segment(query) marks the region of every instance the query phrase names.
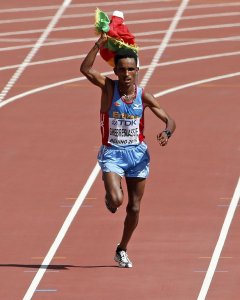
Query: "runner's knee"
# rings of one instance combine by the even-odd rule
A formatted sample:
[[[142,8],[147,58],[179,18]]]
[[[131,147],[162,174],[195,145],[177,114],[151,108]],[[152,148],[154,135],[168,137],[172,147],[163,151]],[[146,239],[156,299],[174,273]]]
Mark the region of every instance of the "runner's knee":
[[[138,215],[140,211],[140,203],[132,203],[134,204],[129,203],[126,208],[127,213],[133,215]]]
[[[119,191],[115,192],[117,191],[110,193],[109,195],[111,200],[113,204],[117,207],[121,206],[121,205],[123,202],[123,195],[121,191]]]

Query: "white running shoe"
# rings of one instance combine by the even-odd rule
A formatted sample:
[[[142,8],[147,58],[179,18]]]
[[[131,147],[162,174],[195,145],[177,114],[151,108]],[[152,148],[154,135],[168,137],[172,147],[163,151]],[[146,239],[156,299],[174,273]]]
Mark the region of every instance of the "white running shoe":
[[[116,252],[114,259],[117,263],[118,261],[119,267],[124,268],[132,268],[132,263],[129,259],[126,251],[117,249]]]

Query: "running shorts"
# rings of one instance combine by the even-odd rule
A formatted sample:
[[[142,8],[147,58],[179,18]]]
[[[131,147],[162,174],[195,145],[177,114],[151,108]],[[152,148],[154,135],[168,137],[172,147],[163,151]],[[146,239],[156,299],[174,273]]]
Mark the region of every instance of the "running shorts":
[[[98,155],[98,162],[101,168],[102,172],[112,172],[116,173],[122,177],[132,177],[147,178],[149,174],[149,168],[150,158],[147,146],[143,141],[140,145],[123,148],[118,148],[110,147],[102,145],[100,148]]]

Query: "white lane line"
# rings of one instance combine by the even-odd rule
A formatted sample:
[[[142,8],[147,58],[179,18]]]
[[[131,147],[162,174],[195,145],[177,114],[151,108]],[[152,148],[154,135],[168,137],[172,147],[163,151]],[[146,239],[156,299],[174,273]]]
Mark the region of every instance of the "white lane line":
[[[38,271],[33,280],[28,290],[23,299],[24,300],[30,300],[39,283],[44,275],[46,269],[46,265],[49,265],[59,246],[74,218],[82,204],[87,194],[99,173],[100,169],[97,163],[96,164],[89,178],[71,210],[64,223],[56,238],[44,260],[41,266],[42,266]],[[233,74],[229,74],[212,78],[206,79],[207,82],[236,76],[240,76],[240,72]],[[0,108],[5,105],[20,98],[24,97],[26,93],[17,96],[12,98],[13,99],[9,99],[2,103],[0,103]],[[164,93],[162,92],[155,95],[157,97],[161,96],[164,94],[175,92],[181,88],[177,87],[174,89],[170,89]],[[194,85],[194,82],[181,86],[183,88],[199,84],[199,82],[203,83],[205,81],[204,80],[198,81]],[[77,78],[67,81],[78,81],[86,78],[82,77],[81,78]],[[31,91],[32,92],[28,94],[32,94],[35,92],[40,92],[39,88]],[[49,87],[43,87],[48,90],[52,85],[47,86]],[[200,298],[197,300],[202,300],[205,298]],[[65,84],[66,82],[60,84]]]
[[[57,289],[37,289],[36,292],[48,292],[46,293],[51,292],[57,292]]]
[[[155,54],[149,67],[142,80],[141,86],[145,87],[147,84],[155,69],[158,62],[166,48],[181,18],[189,2],[189,0],[183,0],[180,5],[171,23],[169,28],[166,33],[166,34],[163,39],[161,44],[160,45],[158,50]]]
[[[216,270],[215,273],[227,273],[230,271],[226,270]],[[194,270],[194,273],[205,273],[208,271],[206,270]]]
[[[205,19],[207,18],[219,18],[226,17],[239,16],[240,12],[229,12],[225,13],[206,14],[200,15],[184,16],[180,19],[185,20]],[[155,23],[168,22],[172,20],[172,18],[160,18],[162,19],[156,18],[158,19],[145,19],[130,21],[126,21],[127,26],[128,25],[137,24],[148,24]],[[53,32],[64,31],[72,30],[87,29],[91,29],[93,25],[92,24],[88,24],[88,25],[66,26],[68,27],[57,27],[52,30]],[[36,30],[15,31],[0,33],[0,36],[22,35],[42,32],[45,29],[34,29]]]
[[[168,47],[175,47],[182,46],[199,44],[210,43],[216,43],[226,41],[232,42],[236,42],[240,41],[240,36],[229,36],[231,37],[218,38],[198,39],[194,39],[196,40],[192,41],[177,42],[168,44]],[[91,42],[96,40],[96,38],[87,38],[83,39],[65,40],[63,40],[60,42],[56,42],[46,43],[41,46],[53,46],[61,44],[79,43],[88,41]],[[0,52],[7,51],[24,49],[31,48],[33,47],[32,43],[31,45],[26,45],[10,47],[0,48]],[[159,46],[148,46],[147,48],[150,49],[154,49]],[[144,39],[143,40],[148,42],[152,40],[148,39]],[[154,39],[154,42],[159,41],[159,37],[158,39]],[[146,36],[145,31],[144,33],[143,31],[142,36]],[[145,49],[146,47],[141,47],[141,49]],[[140,38],[137,39],[140,40]]]
[[[47,269],[46,266],[48,266],[52,260],[55,254],[67,232],[72,222],[81,206],[83,202],[94,182],[100,170],[100,168],[98,164],[96,164],[85,185],[79,195],[68,215],[63,224],[51,247],[48,252],[41,265],[26,293],[23,299],[24,300],[29,300],[31,299]]]
[[[228,210],[221,230],[220,235],[218,240],[214,251],[205,277],[198,297],[197,300],[202,300],[206,299],[207,294],[213,277],[223,248],[229,229],[235,213],[240,197],[240,176],[233,196]]]
[[[78,77],[70,79],[62,81],[61,81],[47,85],[30,90],[7,99],[3,102],[0,103],[0,108],[1,108],[11,103],[30,95],[47,90],[53,88],[68,84],[75,83],[79,81],[85,80],[85,77]],[[214,77],[201,80],[185,84],[168,89],[155,94],[153,95],[157,98],[174,92],[180,90],[190,87],[196,86],[202,84],[211,82],[240,76],[240,72],[238,72],[234,73],[226,74]],[[109,72],[105,72],[102,74],[106,75],[110,75],[114,73],[111,71]],[[146,68],[148,68],[142,66],[141,69]]]
[[[28,299],[27,297],[26,299]],[[238,75],[237,74],[237,76],[238,76]],[[25,299],[25,298],[24,297],[24,299]]]
[[[209,25],[209,26],[187,27],[176,29],[175,28],[175,32],[183,32],[194,31],[207,30],[214,29],[219,30],[225,28],[229,28],[240,27],[240,23],[228,23],[230,24]],[[52,42],[46,42],[42,45],[43,47],[61,45],[65,44],[78,43],[89,41],[93,41],[97,39],[93,37],[89,37],[91,38],[68,39],[63,39]],[[163,34],[168,34],[168,30],[157,30],[155,31],[149,31],[134,33],[135,37],[141,38],[142,37],[147,36],[151,36]],[[8,51],[13,51],[23,49],[31,48],[35,45],[31,44],[23,45],[19,46],[1,47],[0,50],[1,52]],[[233,36],[229,37],[228,38],[228,39],[232,39],[235,37]],[[239,36],[236,37],[239,38]],[[218,39],[221,40],[221,38]]]
[[[236,27],[240,27],[240,23],[230,23],[226,24],[220,24],[204,26],[188,27],[181,28],[175,29],[175,32],[183,32],[198,31],[214,29],[232,28]],[[136,33],[134,32],[135,37],[141,36],[145,36],[162,34],[166,32],[166,30],[155,30],[157,31],[140,32]]]
[[[16,8],[0,9],[0,13],[19,12],[31,11],[48,10],[54,10],[58,8],[58,6],[54,5],[50,5],[48,6],[40,6],[26,7],[24,8],[20,7]],[[103,2],[89,3],[75,4],[71,4],[70,7],[73,8],[92,7],[101,6],[111,6],[115,5],[119,6],[119,2],[113,1],[115,2]],[[125,1],[121,0],[121,5],[130,4],[130,5],[133,4],[133,5],[141,3],[146,3],[146,0],[137,0]],[[163,2],[175,2],[175,0],[148,0],[148,3],[153,3],[158,2],[156,3]]]
[[[24,273],[37,273],[38,270],[25,270]],[[59,270],[46,270],[46,273],[59,273]]]
[[[31,299],[39,284],[46,271],[46,265],[47,267],[50,263],[55,254],[59,247],[69,228],[76,215],[89,191],[96,179],[100,171],[100,168],[98,163],[97,162],[91,174],[77,199],[72,208],[57,236],[55,240],[43,261],[41,266],[34,278],[28,290],[23,299],[24,300],[29,300]],[[187,0],[183,0],[184,3]],[[148,67],[151,68],[151,65]],[[152,74],[150,74],[149,79],[151,75]],[[141,84],[144,85],[144,83]]]
[[[231,17],[240,15],[240,12],[225,12],[227,13],[222,13],[206,14],[198,15],[184,16],[180,19],[185,20],[192,20],[199,19],[214,18]],[[157,18],[155,19],[143,19],[131,21],[126,21],[127,26],[128,25],[139,24],[148,24],[155,23],[168,22],[172,20],[172,18]],[[23,35],[43,32],[45,30],[40,28],[40,29],[29,30],[17,31],[13,31],[0,33],[0,36],[10,36]],[[52,32],[67,31],[72,30],[87,29],[91,29],[93,25],[92,24],[84,25],[86,24],[82,25],[73,26],[61,27],[57,27],[52,29]]]
[[[223,58],[227,57],[236,56],[240,55],[240,51],[236,51],[238,52],[231,52],[221,53],[217,54],[209,55],[202,56],[189,58],[181,59],[173,61],[168,61],[161,63],[157,65],[158,67],[163,66],[167,66],[175,64],[187,63],[192,62],[204,60]]]
[[[39,6],[27,7],[23,8],[21,7],[5,9],[0,9],[0,13],[19,12],[28,11],[49,10],[54,10],[58,8],[59,7],[54,5],[50,5],[48,6]],[[100,7],[107,6],[119,6],[119,2],[118,1],[114,1],[112,2],[100,2],[92,3],[72,4],[69,6],[72,8],[91,7],[102,6]],[[222,3],[208,4],[192,5],[188,7],[191,9],[197,8],[195,9],[203,8],[213,8],[233,6],[239,6],[240,2],[231,2],[229,3]],[[121,1],[121,5],[129,4],[133,4],[134,5],[140,3],[146,3],[146,0],[133,0],[131,1]],[[148,0],[147,4],[148,3],[153,3],[158,2],[156,3],[163,2],[175,2],[175,0]]]
[[[176,60],[172,61],[167,61],[160,63],[157,64],[157,67],[166,66],[170,65],[177,64],[192,62],[196,61],[212,59],[226,57],[236,56],[240,55],[240,51],[235,51],[237,52],[228,52],[210,55],[201,56],[197,57],[193,57],[189,58]],[[46,60],[40,61],[36,61],[29,64],[29,67],[38,65],[42,65],[60,62],[63,62],[71,60],[78,60],[82,58],[86,57],[86,53],[81,55],[69,56],[64,57],[60,57],[53,59]],[[10,69],[14,69],[18,67],[20,65],[12,65],[8,66],[0,67],[0,71],[2,71]],[[141,51],[145,51],[151,49],[157,49],[159,45],[152,47],[145,47],[141,48]]]
[[[155,94],[154,96],[157,97],[161,97],[170,93],[174,92],[187,88],[199,85],[206,83],[213,82],[211,81],[216,81],[224,79],[232,78],[233,77],[240,76],[240,72],[235,72],[237,73],[226,74],[210,78],[196,81],[185,84],[175,87],[165,90]]]
[[[153,8],[137,9],[128,9],[124,10],[125,14],[130,14],[158,12],[172,11],[177,9],[179,7],[173,6],[169,7],[164,7],[156,8],[158,7]],[[0,20],[0,24],[6,24],[28,22],[34,22],[39,21],[48,20],[52,18],[52,16],[44,16],[46,17],[25,18],[14,19],[4,20]],[[240,6],[240,2],[237,2],[233,3],[212,4],[208,5],[190,5],[188,6],[188,10],[193,9],[191,10],[202,8],[214,8],[229,7],[233,7]],[[74,14],[64,15],[63,18],[66,19],[75,18],[90,17],[94,16],[94,12],[92,13],[86,13]],[[105,12],[111,15],[112,11],[111,11]],[[119,5],[119,2],[116,2],[117,5]],[[98,5],[99,7],[99,2]]]
[[[82,54],[80,55],[68,56],[64,57],[60,57],[52,59],[40,61],[36,61],[31,63],[30,62],[28,66],[42,65],[54,63],[59,62],[63,62],[71,60],[78,60],[82,58],[86,57],[86,54]],[[18,65],[10,65],[12,66],[8,66],[0,67],[0,71],[11,69],[14,69],[20,66]]]
[[[49,24],[36,43],[26,57],[23,62],[8,82],[0,94],[0,102],[3,100],[10,90],[14,85],[24,71],[25,69],[31,61],[39,49],[44,43],[44,42],[50,33],[52,29],[56,24],[64,12],[67,7],[68,7],[72,0],[64,0],[62,4],[53,18]]]
[[[202,39],[193,41],[189,41],[173,43],[169,44],[168,47],[175,47],[191,45],[195,45],[200,44],[224,42],[226,41],[231,42],[239,42],[240,40],[240,36],[229,36],[231,37],[218,38],[214,38]]]
[[[219,207],[225,207],[223,208],[228,207],[231,205],[227,204],[224,205],[223,203],[222,205],[220,204],[216,206]],[[240,207],[239,203],[237,206],[238,207]]]
[[[30,300],[35,290],[44,274],[46,270],[46,265],[50,264],[51,261],[70,225],[87,194],[95,180],[100,170],[100,169],[97,163],[88,180],[76,201],[67,218],[64,223],[55,240],[49,251],[42,264],[42,268],[39,269],[30,286],[23,300]],[[81,78],[76,78],[64,81],[49,85],[26,92],[13,97],[1,103],[0,104],[0,108],[12,102],[22,98],[26,96],[45,90],[58,86],[79,81],[85,79],[85,77],[79,77]],[[155,97],[159,97],[162,94],[166,94],[174,92],[181,89],[181,88],[185,88],[196,85],[200,83],[208,82],[236,76],[240,76],[240,72],[238,73],[229,74],[195,82],[184,85],[180,87],[175,87],[175,89],[169,89],[167,92],[163,93],[164,91],[155,95]],[[111,74],[111,72],[106,72],[105,75]]]

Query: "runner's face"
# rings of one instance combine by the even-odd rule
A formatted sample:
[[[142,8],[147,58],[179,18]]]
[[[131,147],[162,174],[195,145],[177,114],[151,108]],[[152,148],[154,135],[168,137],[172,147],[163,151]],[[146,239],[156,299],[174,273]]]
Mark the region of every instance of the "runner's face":
[[[126,86],[130,86],[135,83],[135,79],[138,71],[134,58],[124,58],[119,60],[117,65],[115,69],[115,73],[118,77],[120,83],[126,85]]]

